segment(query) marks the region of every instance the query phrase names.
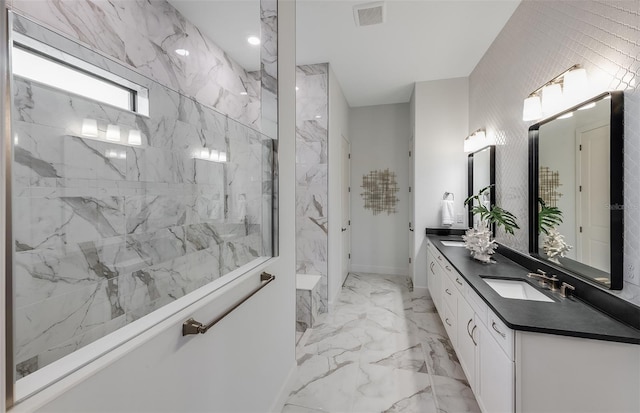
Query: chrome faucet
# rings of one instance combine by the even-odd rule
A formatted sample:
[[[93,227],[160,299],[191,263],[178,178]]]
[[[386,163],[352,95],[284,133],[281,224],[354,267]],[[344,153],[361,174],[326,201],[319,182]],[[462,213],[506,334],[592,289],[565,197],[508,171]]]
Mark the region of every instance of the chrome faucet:
[[[569,296],[568,295],[567,291],[568,289],[574,291],[575,291],[575,287],[565,282],[563,282],[561,286],[561,296],[565,298]]]
[[[548,277],[544,271],[538,269],[536,273],[529,273],[526,275],[530,278],[538,278],[540,286],[544,287],[548,287],[552,291],[557,291],[560,280],[554,275]]]

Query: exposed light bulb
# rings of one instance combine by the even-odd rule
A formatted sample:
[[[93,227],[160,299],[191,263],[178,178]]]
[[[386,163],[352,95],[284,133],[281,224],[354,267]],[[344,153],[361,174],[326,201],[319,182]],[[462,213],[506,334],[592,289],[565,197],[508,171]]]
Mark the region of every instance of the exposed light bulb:
[[[563,101],[562,96],[562,90],[560,84],[550,84],[542,88],[542,101],[541,103],[543,115],[549,115],[557,112],[562,106]]]
[[[541,101],[539,96],[530,96],[524,100],[523,113],[523,121],[530,121],[540,119],[542,116],[542,110]]]
[[[571,106],[580,102],[586,98],[588,91],[588,86],[586,70],[582,68],[578,68],[570,71],[565,74],[563,78],[563,95],[567,106]]]

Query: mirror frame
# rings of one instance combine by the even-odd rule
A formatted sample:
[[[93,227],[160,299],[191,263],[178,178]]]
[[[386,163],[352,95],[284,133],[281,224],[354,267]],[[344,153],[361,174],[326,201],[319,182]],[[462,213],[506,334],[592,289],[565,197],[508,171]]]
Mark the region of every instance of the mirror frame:
[[[623,184],[624,172],[623,168],[624,148],[624,100],[622,90],[603,93],[541,121],[531,126],[528,131],[529,143],[529,251],[530,255],[542,261],[554,269],[580,278],[612,290],[620,290],[623,286],[624,203]],[[539,254],[538,213],[538,201],[539,185],[538,180],[539,156],[539,130],[541,126],[577,109],[585,104],[594,103],[610,96],[610,182],[615,184],[610,185],[610,196],[609,200],[610,212],[610,255],[611,259],[610,272],[610,285],[601,283],[586,275],[587,270],[594,267],[584,266],[586,270],[582,273],[575,269],[569,269],[554,263]]]
[[[473,183],[473,171],[474,155],[489,148],[490,172],[489,182],[493,187],[490,194],[490,202],[491,206],[496,205],[496,166],[495,168],[496,150],[495,145],[490,145],[473,152],[468,155],[468,197],[475,195]],[[473,219],[472,206],[467,204],[468,214],[468,227],[473,229]],[[493,235],[495,236],[495,222],[492,226]]]

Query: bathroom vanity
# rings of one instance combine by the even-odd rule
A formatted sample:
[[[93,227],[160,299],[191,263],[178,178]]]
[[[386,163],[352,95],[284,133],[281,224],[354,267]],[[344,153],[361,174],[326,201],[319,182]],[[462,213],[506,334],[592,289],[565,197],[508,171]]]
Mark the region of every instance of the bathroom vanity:
[[[494,257],[496,264],[482,264],[472,260],[459,237],[427,235],[427,283],[435,305],[482,411],[487,413],[510,412],[640,412],[640,331],[611,317],[571,295],[571,290],[565,286],[563,298],[560,289],[552,291],[547,287],[541,287],[536,277],[527,277],[531,271],[500,254],[500,247]]]

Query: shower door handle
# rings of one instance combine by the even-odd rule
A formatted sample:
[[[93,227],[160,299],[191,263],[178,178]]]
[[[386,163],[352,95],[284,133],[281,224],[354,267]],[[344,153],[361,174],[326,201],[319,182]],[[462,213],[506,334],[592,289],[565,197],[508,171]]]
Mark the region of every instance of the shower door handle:
[[[197,321],[191,317],[182,324],[182,334],[183,336],[195,334],[204,334],[212,327],[245,302],[264,287],[275,279],[275,276],[265,272],[263,272],[260,277],[261,284],[244,297],[243,299],[239,301],[221,315],[206,325]]]

